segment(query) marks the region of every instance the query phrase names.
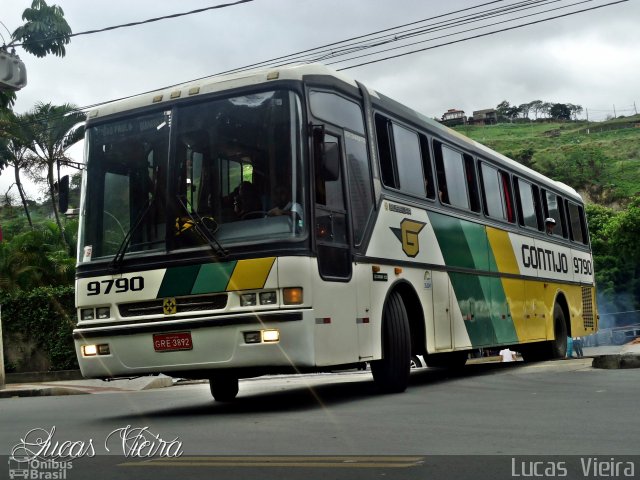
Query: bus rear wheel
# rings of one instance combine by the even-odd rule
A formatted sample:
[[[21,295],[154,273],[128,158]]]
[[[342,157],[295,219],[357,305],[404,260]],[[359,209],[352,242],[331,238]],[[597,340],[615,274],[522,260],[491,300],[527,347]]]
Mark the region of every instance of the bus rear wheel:
[[[218,374],[210,378],[209,381],[210,390],[213,397],[216,401],[223,402],[229,402],[235,399],[239,390],[239,384],[238,377],[226,374]]]
[[[408,385],[410,373],[410,359],[411,349],[409,325],[405,305],[399,293],[394,291],[390,295],[384,307],[382,323],[382,335],[383,339],[382,350],[382,359],[371,362],[371,368],[374,380],[379,389],[386,393],[399,393],[405,391]]]
[[[550,341],[540,342],[523,345],[521,351],[523,358],[526,362],[534,362],[562,358],[566,357],[567,345],[567,327],[564,312],[560,305],[556,303],[553,310],[554,330],[554,340]]]
[[[568,335],[566,322],[564,312],[557,302],[554,307],[553,317],[554,321],[554,340],[550,342],[550,357],[553,359],[563,358],[566,356],[567,348]]]

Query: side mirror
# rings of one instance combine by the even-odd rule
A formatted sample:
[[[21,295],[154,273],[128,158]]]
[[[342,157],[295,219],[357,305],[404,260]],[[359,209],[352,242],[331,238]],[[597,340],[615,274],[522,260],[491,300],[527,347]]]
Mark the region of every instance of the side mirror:
[[[69,176],[65,174],[60,180],[58,187],[58,201],[59,211],[64,214],[68,210],[69,196]]]

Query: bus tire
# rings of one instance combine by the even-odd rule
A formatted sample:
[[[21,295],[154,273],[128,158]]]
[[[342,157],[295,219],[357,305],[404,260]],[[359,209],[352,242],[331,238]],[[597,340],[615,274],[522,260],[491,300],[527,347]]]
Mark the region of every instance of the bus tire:
[[[385,304],[382,322],[382,359],[371,362],[371,368],[374,380],[379,389],[386,393],[399,393],[405,391],[409,383],[411,350],[410,333],[406,309],[402,298],[398,292],[394,291],[390,295]]]
[[[559,304],[557,302],[554,307],[553,315],[554,325],[554,340],[550,342],[550,358],[553,359],[563,358],[566,356],[567,348],[567,339],[568,335],[564,312]]]
[[[218,374],[209,379],[209,384],[211,393],[214,399],[219,402],[229,402],[235,399],[239,390],[239,384],[238,377],[226,374]]]
[[[550,341],[540,342],[522,345],[521,350],[524,362],[535,362],[563,358],[566,356],[567,344],[567,335],[568,335],[564,312],[559,304],[555,303],[553,312],[554,330],[554,340]]]

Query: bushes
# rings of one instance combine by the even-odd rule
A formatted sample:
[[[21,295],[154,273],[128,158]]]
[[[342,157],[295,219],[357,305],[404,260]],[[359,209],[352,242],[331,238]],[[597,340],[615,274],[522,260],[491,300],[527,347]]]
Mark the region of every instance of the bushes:
[[[12,293],[1,293],[3,338],[4,342],[5,364],[8,371],[61,370],[78,368],[72,337],[72,331],[75,325],[74,290],[73,286],[64,286],[52,287],[38,287],[29,291],[16,291]]]

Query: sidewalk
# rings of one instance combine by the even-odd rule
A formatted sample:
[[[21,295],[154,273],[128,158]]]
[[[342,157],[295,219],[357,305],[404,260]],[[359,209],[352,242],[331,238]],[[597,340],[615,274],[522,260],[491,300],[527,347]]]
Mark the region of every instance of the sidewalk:
[[[592,364],[593,368],[610,369],[640,368],[640,338],[636,338],[636,339],[620,347],[619,353],[606,353],[601,355],[595,356]],[[587,349],[585,347],[585,354]],[[605,347],[600,347],[604,349]],[[596,350],[597,348],[592,349]]]
[[[108,381],[93,379],[50,381],[27,383],[10,383],[0,390],[0,398],[67,395],[113,393],[119,392],[136,391],[173,386],[173,378],[162,375],[157,376],[147,376],[130,379],[124,379]]]

